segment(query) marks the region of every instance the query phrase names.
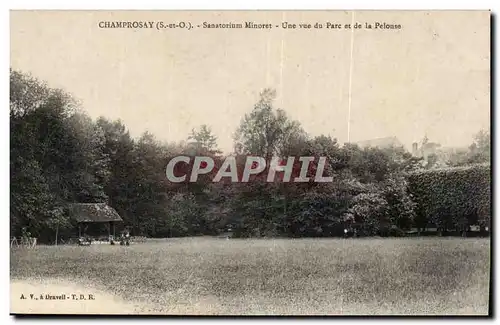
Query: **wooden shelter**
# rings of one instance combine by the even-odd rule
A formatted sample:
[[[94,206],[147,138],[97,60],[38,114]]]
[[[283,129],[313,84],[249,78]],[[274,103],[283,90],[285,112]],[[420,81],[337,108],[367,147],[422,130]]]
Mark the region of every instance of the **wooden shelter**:
[[[115,226],[117,222],[123,222],[123,220],[117,212],[117,211],[105,203],[77,203],[70,205],[69,210],[72,218],[78,223],[79,237],[81,237],[82,233],[82,228],[89,224],[96,223],[106,223],[108,230],[108,235],[111,236],[111,235],[115,236]]]

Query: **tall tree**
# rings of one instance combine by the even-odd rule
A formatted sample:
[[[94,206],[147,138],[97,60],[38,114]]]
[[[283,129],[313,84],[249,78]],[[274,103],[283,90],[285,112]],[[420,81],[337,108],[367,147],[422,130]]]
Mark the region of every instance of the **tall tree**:
[[[134,142],[124,124],[120,121],[111,121],[101,116],[97,121],[97,126],[101,131],[104,137],[104,141],[102,144],[102,154],[108,161],[108,167],[109,173],[104,186],[105,191],[108,196],[108,203],[123,217],[125,226],[132,226],[131,218],[131,212],[133,211],[136,197],[136,190],[134,156]]]
[[[71,96],[60,90],[50,88],[32,76],[11,70],[10,116],[11,148],[10,170],[11,174],[11,223],[17,227],[29,227],[31,233],[39,236],[40,241],[45,241],[53,230],[66,223],[63,207],[68,203],[102,196],[96,176],[98,169],[91,165],[100,160],[93,154],[98,151],[100,144],[92,141],[99,139],[91,132],[93,123],[79,124],[74,122],[82,120],[75,110],[77,106]],[[15,234],[19,228],[11,229]],[[83,124],[89,127],[84,129]]]
[[[217,138],[212,132],[211,128],[208,125],[204,124],[197,129],[193,129],[191,133],[188,138],[189,140],[193,140],[198,147],[205,150],[209,153],[215,154],[222,153],[217,147]]]
[[[250,113],[245,115],[240,124],[234,136],[236,150],[243,154],[258,155],[269,159],[274,155],[282,156],[285,150],[291,142],[300,137],[306,137],[306,134],[298,121],[290,120],[283,109],[273,109],[273,102],[276,96],[276,92],[270,89],[266,89],[260,94],[260,98]]]

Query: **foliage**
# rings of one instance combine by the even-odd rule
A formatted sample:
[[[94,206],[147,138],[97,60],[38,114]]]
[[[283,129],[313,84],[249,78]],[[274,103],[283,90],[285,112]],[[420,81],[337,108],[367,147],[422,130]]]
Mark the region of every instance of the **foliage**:
[[[491,138],[489,130],[480,130],[474,137],[474,141],[469,148],[470,152],[468,163],[489,163],[491,158]]]
[[[475,166],[449,168],[416,172],[409,175],[409,188],[415,199],[417,206],[418,218],[426,223],[433,223],[444,230],[452,228],[462,229],[463,227],[477,223],[487,227],[490,222],[490,216],[491,194],[490,190],[491,174],[489,165],[473,165]]]
[[[210,127],[204,124],[200,126],[198,130],[193,129],[191,133],[188,138],[190,140],[194,140],[199,149],[205,149],[208,153],[217,154],[222,153],[217,147],[217,136],[213,135],[212,131]]]
[[[284,148],[301,138],[307,137],[305,133],[298,122],[289,119],[284,110],[280,109],[274,109],[272,105],[276,95],[275,91],[270,89],[265,89],[260,95],[260,99],[252,111],[243,118],[235,134],[235,147],[238,153],[250,154],[268,158],[274,155],[282,156]]]
[[[378,193],[362,193],[353,198],[352,205],[349,210],[349,216],[352,216],[356,224],[360,225],[360,233],[363,235],[377,235],[383,227],[387,227],[389,223],[387,212],[388,208],[388,204],[384,197]]]
[[[415,216],[416,216],[415,211],[416,205],[411,194],[408,191],[408,182],[401,174],[394,174],[385,181],[382,186],[382,190],[383,196],[388,205],[387,206],[387,213],[390,220],[390,224],[397,227],[399,229],[409,229],[414,224]]]
[[[255,106],[240,122],[235,135],[236,154],[231,155],[241,181],[247,156],[257,155],[266,158],[266,170],[250,177],[248,183],[234,183],[227,177],[215,184],[213,179],[228,157],[217,149],[217,139],[207,124],[192,130],[188,140],[195,142],[172,143],[159,141],[153,134],[146,132],[137,138],[132,138],[124,123],[103,118],[91,119],[71,96],[63,91],[52,88],[28,74],[11,70],[10,111],[10,228],[12,236],[20,236],[23,226],[42,242],[54,242],[55,234],[66,237],[75,235],[75,224],[64,208],[70,203],[105,202],[117,210],[132,235],[156,237],[211,235],[225,231],[230,225],[240,237],[265,236],[342,236],[344,228],[354,221],[365,235],[396,234],[413,226],[424,228],[428,222],[435,222],[446,228],[468,225],[476,221],[485,226],[489,224],[490,184],[489,167],[470,167],[459,169],[422,171],[422,161],[401,147],[383,148],[361,148],[353,144],[340,145],[334,137],[324,135],[310,136],[302,128],[299,122],[289,118],[284,110],[272,107],[276,93],[269,89],[264,90]],[[301,183],[283,182],[284,172],[276,172],[275,182],[266,182],[271,157],[278,157],[284,165],[290,156],[295,158],[291,178],[297,177],[302,169],[298,156],[313,157],[306,174],[310,181]],[[489,132],[481,131],[465,156],[455,160],[458,165],[489,161]],[[181,154],[191,157],[191,164],[177,164],[174,173],[188,174],[185,182],[173,183],[166,178],[165,169],[170,159]],[[200,175],[195,183],[189,181],[195,156],[210,156],[214,161],[215,168],[207,174]],[[332,183],[314,182],[320,157],[327,157],[322,176],[334,178]]]
[[[465,150],[460,150],[455,152],[449,157],[448,161],[448,165],[456,167],[459,166],[465,166],[475,164],[490,163],[491,159],[491,138],[490,131],[482,129],[475,135],[472,144]]]

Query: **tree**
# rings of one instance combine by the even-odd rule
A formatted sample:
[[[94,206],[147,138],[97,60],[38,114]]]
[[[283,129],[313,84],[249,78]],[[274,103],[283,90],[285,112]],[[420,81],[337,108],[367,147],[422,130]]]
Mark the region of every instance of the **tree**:
[[[388,216],[390,219],[390,224],[396,226],[401,229],[410,229],[414,221],[416,215],[415,212],[416,205],[413,200],[411,195],[408,191],[408,181],[400,174],[392,174],[382,185],[382,192],[385,199],[388,204],[387,209]]]
[[[483,163],[490,162],[491,152],[491,138],[489,130],[481,130],[474,136],[474,140],[469,148],[470,152],[468,162],[471,163]]]
[[[392,147],[381,149],[385,154],[389,156],[390,160],[390,170],[393,172],[410,172],[422,169],[423,163],[422,165],[423,157],[415,157],[403,147],[401,146],[399,147]]]
[[[473,164],[490,163],[491,157],[491,138],[490,131],[482,129],[477,133],[474,136],[472,144],[466,149],[457,150],[451,154],[447,162],[449,166],[457,167],[460,166],[464,166]]]
[[[234,196],[230,199],[231,209],[231,218],[226,222],[235,226],[236,236],[241,237],[247,237],[267,235],[273,236],[277,234],[282,223],[281,223],[284,211],[284,203],[278,189],[275,184],[262,182],[251,182],[244,184],[238,184],[233,187],[234,191]]]
[[[108,176],[108,160],[102,151],[104,137],[93,121],[85,114],[78,110],[78,103],[68,94],[61,90],[49,88],[46,84],[27,74],[11,70],[10,116],[11,136],[10,159],[11,175],[11,231],[17,234],[23,225],[29,227],[31,232],[39,237],[39,242],[53,242],[53,235],[70,227],[69,220],[64,208],[68,203],[83,202],[105,202],[107,197],[104,191],[104,185]]]
[[[29,75],[11,70],[10,81],[11,90],[10,97],[10,132],[11,210],[11,232],[17,235],[22,227],[29,227],[31,232],[38,237],[40,242],[48,241],[52,231],[59,227],[65,217],[62,212],[62,208],[72,197],[76,190],[75,185],[79,179],[74,176],[83,171],[78,159],[85,149],[74,145],[73,141],[76,137],[75,130],[71,128],[70,118],[75,114],[76,104],[69,95],[60,90],[48,88],[45,84]],[[87,184],[91,187],[91,180]]]
[[[69,181],[69,186],[73,189],[70,200],[74,202],[92,203],[95,202],[106,202],[109,196],[104,192],[104,188],[110,176],[109,166],[110,160],[108,155],[104,152],[105,136],[103,130],[96,124],[92,120],[89,116],[82,112],[78,112],[68,118],[67,125],[68,129],[67,157],[68,158],[67,165],[73,166],[74,170]]]
[[[252,111],[243,118],[234,136],[235,142],[235,148],[242,154],[250,154],[265,157],[268,161],[274,155],[283,156],[285,149],[292,142],[301,137],[306,137],[306,134],[297,121],[290,120],[282,109],[274,109],[272,105],[276,95],[276,91],[269,89],[265,89],[260,95],[260,99],[254,107]]]
[[[210,153],[215,154],[222,153],[217,147],[217,137],[213,135],[210,127],[203,123],[198,130],[192,128],[192,131],[188,138],[190,140],[194,140],[196,145],[200,148],[205,150]]]
[[[19,236],[22,228],[27,227],[38,238],[46,225],[46,221],[51,219],[55,214],[57,207],[57,202],[56,197],[52,194],[46,181],[42,174],[42,170],[36,161],[32,160],[26,160],[21,157],[16,157],[11,161],[10,214],[11,235],[15,236]]]
[[[159,141],[149,132],[144,132],[135,144],[132,161],[132,181],[135,185],[132,186],[133,193],[133,197],[131,201],[133,205],[130,213],[134,231],[144,235],[152,232],[156,232],[155,228],[165,216],[165,212],[167,200],[167,193],[165,171],[166,154],[165,149]]]
[[[10,69],[10,113],[11,121],[14,119],[20,119],[37,109],[41,104],[45,103],[53,90],[52,90],[44,83],[30,75]]]
[[[350,171],[362,182],[366,183],[381,182],[391,173],[391,158],[387,153],[380,149],[371,147],[362,149],[355,145],[344,146],[347,156],[349,157],[348,164]]]
[[[357,224],[360,225],[361,234],[370,236],[379,234],[382,228],[386,228],[390,225],[388,213],[388,203],[381,193],[362,193],[353,198],[351,207],[349,209],[347,215],[352,216]]]
[[[104,138],[104,142],[101,143],[103,156],[108,159],[108,171],[109,173],[104,185],[104,190],[108,197],[108,201],[109,205],[116,209],[124,221],[124,226],[132,226],[132,216],[137,198],[137,185],[135,175],[136,172],[134,159],[135,155],[135,144],[124,124],[120,121],[111,121],[103,117],[97,119],[96,124]]]
[[[235,133],[235,147],[238,153],[233,157],[240,181],[248,155],[257,155],[267,159],[266,169],[258,175],[252,175],[248,183],[233,183],[227,177],[217,184],[213,182],[214,176],[223,165],[224,159],[217,147],[217,139],[207,124],[192,130],[189,139],[195,144],[161,142],[148,132],[133,140],[123,122],[100,118],[94,121],[82,111],[70,95],[48,86],[29,75],[11,70],[10,123],[11,134],[10,161],[11,209],[10,214],[12,234],[18,236],[24,227],[41,241],[53,242],[55,237],[70,233],[72,225],[65,208],[71,202],[107,202],[118,211],[134,234],[156,237],[214,235],[229,225],[241,236],[341,236],[347,223],[354,220],[366,235],[390,234],[386,231],[396,228],[406,229],[416,225],[422,229],[430,220],[444,229],[452,227],[464,228],[473,223],[478,223],[484,228],[490,225],[490,171],[477,165],[471,170],[442,172],[438,169],[428,170],[422,167],[421,158],[414,157],[402,147],[362,149],[352,144],[339,145],[337,139],[323,135],[310,137],[297,122],[290,119],[283,110],[274,108],[275,91],[264,89],[252,111],[245,115]],[[194,156],[208,156],[214,160],[213,171],[199,176],[197,182],[171,182],[166,178],[165,169],[170,159],[181,154],[190,156],[191,164],[176,164],[177,171],[190,175]],[[302,164],[297,158],[301,156],[313,157],[306,174],[312,181],[303,183],[283,182],[283,172],[276,173],[274,182],[266,182],[272,156],[279,156],[283,165],[286,157],[295,157],[291,178],[299,176]],[[475,136],[473,144],[459,163],[473,164],[490,161],[490,133],[483,130]],[[334,177],[334,182],[314,182],[320,157],[325,157],[327,163],[321,176]],[[437,146],[424,137],[423,148],[432,153]]]

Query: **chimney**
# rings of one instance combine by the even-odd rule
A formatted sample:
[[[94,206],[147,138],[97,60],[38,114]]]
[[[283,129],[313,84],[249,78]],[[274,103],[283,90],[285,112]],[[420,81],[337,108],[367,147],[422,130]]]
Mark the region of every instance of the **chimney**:
[[[418,156],[418,143],[416,142],[415,141],[412,145],[412,152],[413,156]]]

